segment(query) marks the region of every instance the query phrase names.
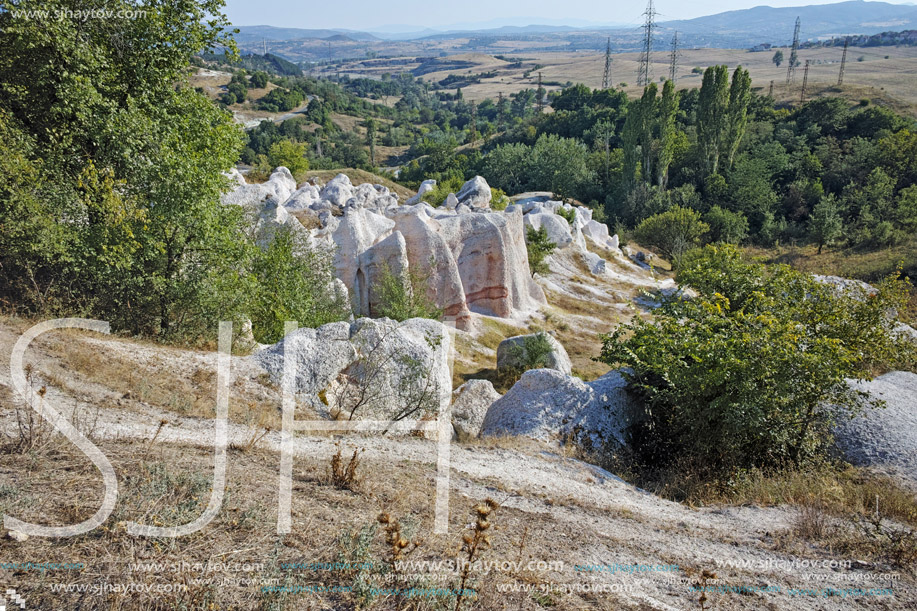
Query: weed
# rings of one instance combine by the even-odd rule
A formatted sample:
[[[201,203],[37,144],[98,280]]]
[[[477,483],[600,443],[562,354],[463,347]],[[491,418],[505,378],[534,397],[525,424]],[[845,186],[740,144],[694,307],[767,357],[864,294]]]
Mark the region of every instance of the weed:
[[[356,491],[358,483],[357,474],[357,470],[360,464],[360,455],[363,451],[362,449],[354,451],[349,461],[345,466],[340,446],[338,444],[338,449],[332,457],[330,465],[330,483],[337,488]]]
[[[475,519],[463,536],[461,552],[464,556],[462,566],[460,570],[460,581],[457,589],[455,611],[460,611],[462,604],[465,599],[465,590],[472,576],[472,568],[474,564],[492,545],[491,539],[488,533],[491,527],[492,515],[499,506],[497,502],[489,498],[473,507],[472,514]]]

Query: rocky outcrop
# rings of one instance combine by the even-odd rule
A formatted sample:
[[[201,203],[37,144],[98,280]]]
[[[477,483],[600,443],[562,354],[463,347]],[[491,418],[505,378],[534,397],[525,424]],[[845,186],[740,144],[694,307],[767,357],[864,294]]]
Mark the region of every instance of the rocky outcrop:
[[[467,213],[439,219],[442,235],[456,262],[464,290],[467,307],[474,312],[501,317],[510,317],[517,311],[531,311],[546,303],[543,292],[532,279],[528,270],[528,258],[523,231],[522,213]]]
[[[416,418],[445,409],[452,399],[450,362],[451,336],[447,328],[439,322],[426,319],[411,319],[400,323],[387,319],[362,318],[350,323],[345,322],[333,323],[314,329],[300,329],[289,334],[278,343],[258,352],[252,357],[279,386],[283,379],[284,351],[288,345],[294,364],[294,390],[298,399],[324,415],[361,418],[390,419],[405,417]]]
[[[452,422],[456,435],[460,439],[464,437],[477,437],[480,432],[484,419],[490,406],[501,397],[489,381],[476,379],[466,382],[453,392],[453,401],[451,410],[452,416]]]
[[[480,176],[476,176],[464,184],[456,195],[458,202],[466,205],[472,208],[482,208],[489,209],[492,197],[491,189],[485,179]]]
[[[836,424],[834,432],[836,445],[853,465],[867,466],[903,480],[913,489],[917,489],[917,373],[895,371],[883,375],[871,381],[851,382],[851,386],[856,390],[868,393],[869,398],[884,401],[887,406],[883,409],[868,409],[853,419],[845,419]]]
[[[353,288],[353,293],[355,300],[354,311],[357,316],[381,316],[380,307],[381,299],[379,293],[384,278],[388,275],[398,278],[405,278],[408,270],[408,262],[406,242],[401,232],[396,231],[386,238],[370,247],[358,256],[358,268]]]
[[[528,370],[515,385],[500,399],[490,406],[481,428],[480,436],[522,436],[542,441],[562,442],[571,439],[578,443],[597,448],[607,444],[624,444],[624,429],[630,402],[624,390],[626,382],[619,372],[612,372],[588,384],[577,378],[552,369]]]
[[[418,189],[417,194],[407,200],[405,205],[412,205],[422,202],[424,196],[435,188],[437,181],[433,179],[428,179],[421,183]]]
[[[527,345],[543,336],[552,348],[545,356],[545,361],[541,364],[544,368],[556,370],[568,375],[572,373],[572,363],[563,345],[551,335],[546,333],[538,334],[533,334],[516,336],[505,339],[498,344],[497,355],[497,368],[501,370],[525,369],[525,365],[531,357],[527,353]]]

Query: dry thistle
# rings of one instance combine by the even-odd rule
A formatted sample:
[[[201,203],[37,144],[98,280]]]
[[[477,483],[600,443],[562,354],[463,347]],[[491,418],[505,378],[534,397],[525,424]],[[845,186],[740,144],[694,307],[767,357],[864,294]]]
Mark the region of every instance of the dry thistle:
[[[339,444],[336,453],[332,456],[330,468],[330,480],[333,485],[340,489],[347,489],[352,491],[356,491],[357,481],[357,472],[360,462],[359,456],[364,450],[354,450],[354,451],[349,461],[345,466]]]
[[[392,517],[386,512],[381,512],[377,518],[378,523],[383,526],[383,530],[385,534],[385,540],[388,546],[388,562],[391,566],[393,581],[399,589],[405,589],[404,578],[401,572],[400,562],[407,556],[414,552],[423,542],[422,540],[410,541],[404,536],[400,522]],[[401,610],[403,597],[396,594],[396,609]]]
[[[466,586],[471,576],[472,568],[476,560],[492,546],[491,537],[487,533],[491,526],[489,519],[500,504],[489,498],[475,506],[472,510],[475,521],[462,536],[462,543],[461,551],[465,556],[464,561],[460,569],[460,582],[457,590],[455,611],[460,611],[464,598]]]

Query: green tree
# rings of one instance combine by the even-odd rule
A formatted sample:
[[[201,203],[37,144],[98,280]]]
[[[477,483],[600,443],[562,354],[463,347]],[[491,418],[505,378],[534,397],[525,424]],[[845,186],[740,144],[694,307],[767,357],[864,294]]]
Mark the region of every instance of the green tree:
[[[697,141],[706,175],[717,174],[728,122],[727,114],[729,110],[730,92],[727,66],[722,65],[709,67],[705,70],[698,100],[697,119]]]
[[[636,240],[643,245],[657,248],[669,260],[676,264],[685,252],[699,244],[702,237],[709,231],[710,227],[702,221],[700,213],[694,210],[678,206],[674,206],[667,211],[648,217],[639,224],[635,231]]]
[[[734,71],[730,88],[726,131],[724,139],[725,155],[725,165],[727,170],[732,169],[734,159],[746,130],[747,122],[747,114],[750,97],[751,78],[748,71],[739,66]]]
[[[838,210],[837,199],[832,193],[821,199],[815,207],[809,220],[809,235],[818,245],[818,254],[821,254],[823,246],[833,244],[835,240],[841,236],[843,231],[843,222]]]
[[[592,180],[593,176],[587,164],[588,151],[584,144],[574,139],[545,134],[539,137],[532,151],[531,170],[534,187],[544,190],[550,190],[562,199],[574,198],[581,186]]]
[[[678,98],[673,82],[669,80],[665,82],[659,107],[658,132],[657,176],[658,187],[665,189],[668,182],[669,167],[674,159],[677,139],[676,120],[678,108]]]
[[[309,164],[307,157],[310,148],[308,143],[295,142],[288,139],[284,139],[276,142],[271,145],[267,156],[269,166],[268,170],[283,166],[290,170],[291,174],[298,180],[304,179],[306,173],[309,169]]]
[[[551,254],[557,245],[549,239],[546,227],[541,227],[536,230],[530,226],[526,230],[526,246],[530,271],[533,277],[536,273],[545,274],[549,271],[545,258]]]
[[[389,265],[383,265],[381,271],[378,286],[371,287],[378,295],[378,315],[402,322],[411,318],[422,318],[439,319],[444,312],[427,295],[427,287],[430,276],[411,270],[404,274],[394,274]]]
[[[748,235],[749,226],[746,216],[740,212],[733,212],[714,205],[703,217],[703,221],[709,225],[709,242],[719,242],[735,244],[741,243]]]
[[[778,67],[783,63],[784,59],[784,55],[782,50],[777,50],[774,54],[772,58],[772,62]]]
[[[252,249],[252,290],[246,309],[251,318],[253,332],[256,340],[263,343],[274,343],[283,338],[285,321],[295,320],[302,327],[315,327],[328,323],[348,319],[350,308],[345,297],[334,290],[333,251],[310,246],[303,237],[287,228],[275,232],[270,243],[263,249]]]
[[[868,402],[848,384],[848,379],[867,379],[876,364],[894,366],[914,362],[914,345],[894,331],[894,322],[886,313],[905,304],[909,289],[905,282],[890,279],[880,284],[876,295],[867,299],[861,293],[844,294],[788,267],[744,263],[736,247],[709,246],[686,260],[676,279],[698,291],[698,299],[672,299],[656,310],[653,320],[637,319],[604,338],[600,360],[612,366],[627,366],[628,386],[642,402],[641,418],[630,426],[631,443],[644,463],[656,468],[674,465],[725,479],[740,469],[797,467],[827,454],[832,420],[862,409]]]

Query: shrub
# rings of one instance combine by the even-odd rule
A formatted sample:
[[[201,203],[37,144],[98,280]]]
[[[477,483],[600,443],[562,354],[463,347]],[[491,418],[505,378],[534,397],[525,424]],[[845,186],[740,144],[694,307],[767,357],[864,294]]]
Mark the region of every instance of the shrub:
[[[709,225],[709,241],[738,244],[748,236],[749,222],[743,213],[730,211],[714,205],[704,216],[703,220]]]
[[[879,403],[867,400],[848,386],[848,378],[867,379],[876,367],[914,363],[915,347],[895,332],[886,312],[903,307],[907,299],[907,282],[891,279],[879,284],[876,295],[842,294],[789,267],[744,263],[735,246],[709,246],[686,257],[677,279],[697,289],[699,297],[692,300],[672,300],[661,306],[652,322],[639,319],[604,337],[600,360],[612,366],[630,366],[629,387],[642,400],[643,412],[630,426],[631,443],[646,465],[671,466],[677,461],[712,475],[727,476],[742,468],[773,469],[804,464],[825,456],[833,419]]]
[[[551,254],[556,247],[556,243],[550,241],[546,227],[541,227],[537,230],[530,226],[526,230],[526,245],[530,270],[533,277],[537,273],[546,274],[549,270],[548,266],[545,262],[545,258]]]
[[[699,243],[701,239],[710,229],[709,225],[701,220],[700,214],[696,210],[675,206],[662,213],[651,216],[641,222],[635,230],[635,237],[640,244],[656,248],[675,265],[684,253]]]
[[[420,318],[439,319],[444,312],[427,295],[426,289],[430,274],[423,274],[410,270],[404,276],[393,273],[389,265],[384,265],[381,270],[381,277],[377,287],[373,287],[379,299],[378,310],[375,314],[401,322],[413,318]]]
[[[547,334],[543,331],[528,336],[524,336],[520,342],[509,345],[508,350],[511,359],[519,373],[547,366],[548,358],[554,349]]]
[[[490,206],[493,210],[502,211],[511,203],[505,192],[503,190],[496,188],[492,188],[491,191],[492,197]]]
[[[573,208],[567,209],[562,207],[558,207],[555,211],[557,215],[558,215],[565,219],[572,226],[576,218],[576,212]]]

